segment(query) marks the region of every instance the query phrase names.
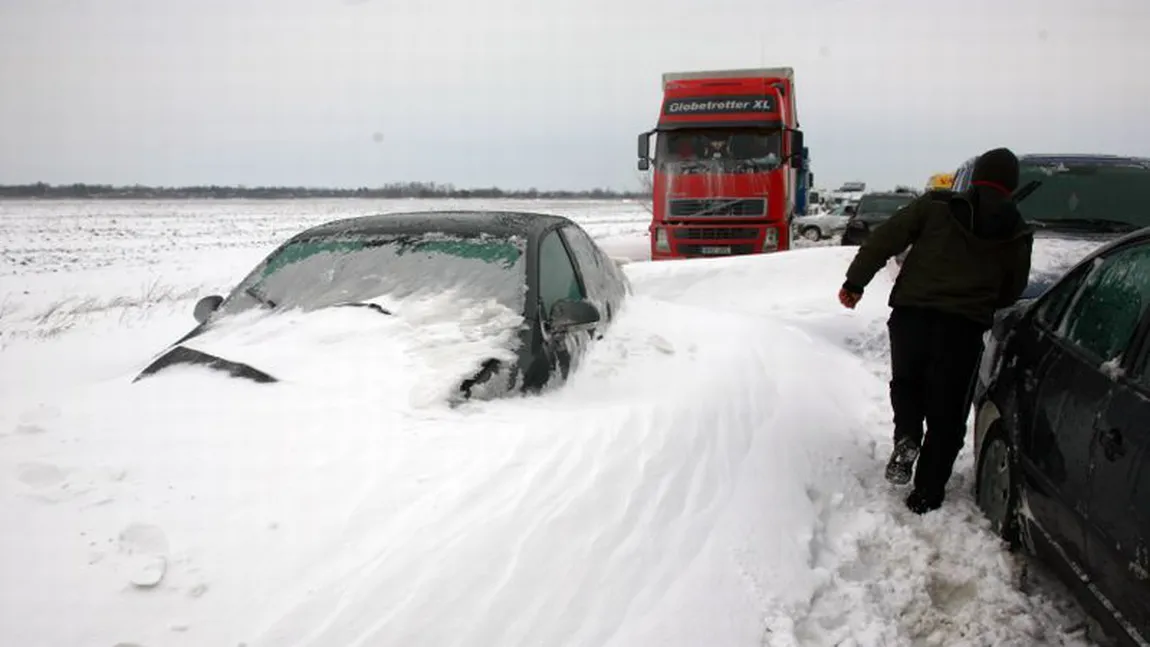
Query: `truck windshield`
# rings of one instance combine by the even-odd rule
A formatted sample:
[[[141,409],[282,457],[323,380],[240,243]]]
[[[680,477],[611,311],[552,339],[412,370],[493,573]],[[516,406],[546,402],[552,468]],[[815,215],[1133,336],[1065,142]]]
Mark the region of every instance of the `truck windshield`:
[[[656,158],[659,165],[665,168],[674,167],[679,170],[703,166],[708,167],[717,162],[735,172],[761,170],[775,167],[780,163],[782,152],[781,147],[782,137],[780,129],[707,129],[703,130],[685,130],[661,131],[658,135]]]
[[[1024,160],[1020,170],[1020,187],[1035,179],[1043,184],[1018,205],[1024,219],[1053,227],[1082,228],[1123,225],[1127,230],[1150,225],[1150,166],[1134,162],[1129,164],[1057,163],[1040,165],[1028,164]]]

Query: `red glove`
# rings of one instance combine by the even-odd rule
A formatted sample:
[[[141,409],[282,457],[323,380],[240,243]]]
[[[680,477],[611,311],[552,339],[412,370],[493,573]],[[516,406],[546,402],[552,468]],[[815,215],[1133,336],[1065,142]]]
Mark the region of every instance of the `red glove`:
[[[862,295],[848,290],[845,287],[840,289],[838,296],[839,301],[845,308],[854,309],[862,297]]]

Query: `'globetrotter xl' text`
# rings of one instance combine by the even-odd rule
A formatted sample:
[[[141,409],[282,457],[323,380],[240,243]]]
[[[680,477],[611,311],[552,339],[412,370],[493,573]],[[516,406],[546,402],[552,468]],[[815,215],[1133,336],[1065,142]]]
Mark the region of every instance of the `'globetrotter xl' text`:
[[[759,112],[775,112],[773,97],[733,97],[711,98],[685,98],[668,100],[664,107],[664,114],[705,114]]]

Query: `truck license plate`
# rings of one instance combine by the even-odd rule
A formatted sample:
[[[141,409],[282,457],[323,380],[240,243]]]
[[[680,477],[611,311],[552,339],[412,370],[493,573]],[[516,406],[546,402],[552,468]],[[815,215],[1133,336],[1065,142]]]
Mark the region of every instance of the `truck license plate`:
[[[706,255],[729,255],[731,252],[731,247],[727,246],[702,246],[700,249],[701,254]]]

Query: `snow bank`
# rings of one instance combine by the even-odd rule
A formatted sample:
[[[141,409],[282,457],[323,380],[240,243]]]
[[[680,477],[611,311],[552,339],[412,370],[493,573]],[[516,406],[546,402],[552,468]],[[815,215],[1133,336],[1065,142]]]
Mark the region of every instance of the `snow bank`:
[[[636,298],[566,388],[542,397],[471,405],[455,411],[372,397],[371,388],[317,394],[295,385],[256,385],[191,371],[135,384],[104,383],[70,405],[32,409],[1,441],[8,486],[2,510],[8,527],[22,530],[0,538],[0,589],[0,628],[21,644],[238,644],[258,645],[455,644],[632,644],[649,642],[742,644],[758,640],[767,613],[810,597],[816,584],[810,571],[811,545],[820,524],[814,491],[842,476],[833,466],[856,433],[861,396],[847,392],[808,415],[785,404],[819,388],[828,375],[871,379],[848,354],[817,345],[772,322]],[[827,371],[793,373],[788,367],[813,360]],[[794,433],[814,423],[821,433]]]

